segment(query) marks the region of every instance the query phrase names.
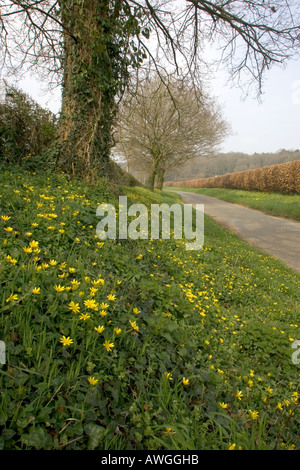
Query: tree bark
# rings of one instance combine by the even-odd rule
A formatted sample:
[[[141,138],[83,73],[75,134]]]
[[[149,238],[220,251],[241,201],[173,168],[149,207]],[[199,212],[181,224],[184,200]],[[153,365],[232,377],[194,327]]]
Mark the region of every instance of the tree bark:
[[[155,182],[155,181],[157,174],[158,163],[156,159],[154,159],[152,163],[151,167],[149,171],[147,179],[146,186],[152,191],[154,190]]]
[[[102,176],[106,175],[109,165],[110,150],[112,145],[111,130],[115,113],[116,73],[114,66],[113,55],[117,53],[114,49],[113,40],[112,21],[109,15],[109,0],[84,0],[80,2],[73,0],[65,0],[60,2],[62,20],[67,30],[72,32],[72,37],[65,33],[64,40],[64,70],[62,100],[62,107],[57,140],[58,165],[65,172],[84,177],[89,180],[96,174]]]
[[[159,171],[158,169],[157,176],[157,183],[156,187],[158,190],[162,190],[164,182],[164,179],[165,171],[161,169]]]

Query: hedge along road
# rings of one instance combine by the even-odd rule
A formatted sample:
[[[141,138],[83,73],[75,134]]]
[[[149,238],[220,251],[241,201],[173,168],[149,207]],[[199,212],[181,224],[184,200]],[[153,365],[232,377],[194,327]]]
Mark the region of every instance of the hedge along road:
[[[192,193],[172,190],[181,196],[183,203],[190,204],[204,204],[204,213],[229,230],[233,232],[246,241],[255,247],[275,257],[283,262],[288,266],[300,273],[300,223],[289,219],[285,219],[265,214],[257,210],[252,209],[236,204],[223,201],[213,197]]]

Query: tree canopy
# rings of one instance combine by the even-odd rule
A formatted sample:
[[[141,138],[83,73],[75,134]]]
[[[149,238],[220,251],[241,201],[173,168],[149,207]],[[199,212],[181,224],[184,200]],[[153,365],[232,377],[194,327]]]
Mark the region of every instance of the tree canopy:
[[[2,68],[15,72],[27,66],[44,73],[47,80],[53,79],[62,84],[62,107],[56,148],[58,163],[67,172],[86,176],[95,171],[99,174],[107,174],[112,141],[112,131],[118,101],[129,84],[131,76],[155,68],[158,73],[171,69],[184,76],[189,75],[195,83],[201,81],[207,59],[203,53],[207,40],[219,45],[221,53],[220,59],[228,68],[232,77],[239,79],[244,71],[243,83],[256,82],[260,91],[264,71],[276,62],[282,64],[299,52],[300,36],[300,6],[298,0],[152,0],[3,0],[1,4],[0,31]]]
[[[128,166],[135,170],[144,170],[148,175],[148,186],[153,189],[156,176],[158,189],[162,187],[165,173],[172,168],[178,168],[185,162],[196,157],[213,155],[222,140],[229,132],[229,127],[222,117],[219,107],[202,90],[193,86],[186,80],[164,77],[164,84],[159,76],[156,74],[140,83],[134,96],[127,94],[120,107],[119,116],[115,138],[117,142],[116,151],[125,158]]]

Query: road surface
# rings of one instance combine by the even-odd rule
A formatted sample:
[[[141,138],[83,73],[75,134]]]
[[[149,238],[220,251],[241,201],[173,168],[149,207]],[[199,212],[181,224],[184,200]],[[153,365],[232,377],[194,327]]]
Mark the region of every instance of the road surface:
[[[262,212],[239,205],[220,200],[216,198],[199,194],[180,191],[174,191],[182,197],[183,203],[192,204],[204,204],[204,213],[255,247],[275,257],[283,262],[288,266],[300,273],[300,222],[290,220],[265,214]]]

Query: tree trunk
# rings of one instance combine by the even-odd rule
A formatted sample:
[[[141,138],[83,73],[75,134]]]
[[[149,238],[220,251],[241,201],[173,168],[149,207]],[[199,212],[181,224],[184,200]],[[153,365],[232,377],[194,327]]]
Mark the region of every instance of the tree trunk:
[[[58,164],[67,173],[84,177],[89,180],[97,174],[101,176],[106,175],[109,165],[110,150],[112,145],[111,130],[115,113],[115,97],[117,92],[116,83],[117,83],[114,57],[118,52],[113,42],[113,21],[109,15],[109,0],[84,0],[80,2],[73,0],[60,1],[62,21],[73,36],[65,34],[64,41],[64,68],[62,106],[57,142]]]
[[[160,190],[162,190],[164,182],[164,180],[165,170],[160,170],[162,169],[158,170],[157,175],[157,184],[156,188]]]
[[[150,173],[149,174],[147,180],[146,185],[152,192],[154,189],[156,174],[156,169],[151,169]]]

